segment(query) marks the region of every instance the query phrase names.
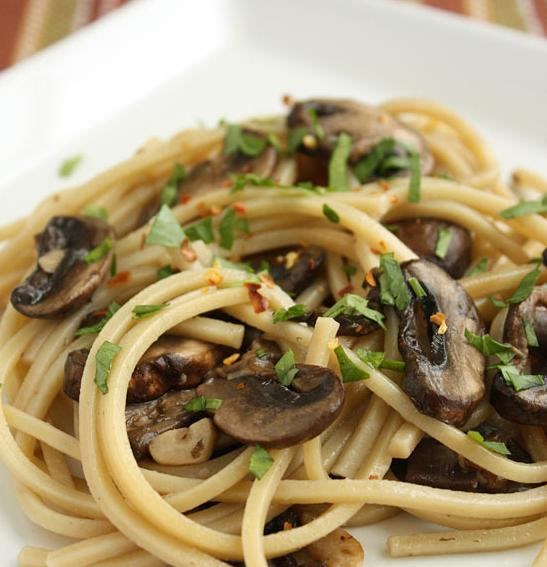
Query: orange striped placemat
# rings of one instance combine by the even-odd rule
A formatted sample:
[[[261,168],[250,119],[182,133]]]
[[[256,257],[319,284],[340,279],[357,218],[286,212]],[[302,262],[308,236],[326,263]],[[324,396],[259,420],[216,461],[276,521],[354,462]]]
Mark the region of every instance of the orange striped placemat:
[[[130,0],[0,0],[0,70],[5,68],[21,60],[128,2]],[[533,34],[547,36],[547,0],[405,0],[424,6],[441,9],[478,19],[489,21]]]

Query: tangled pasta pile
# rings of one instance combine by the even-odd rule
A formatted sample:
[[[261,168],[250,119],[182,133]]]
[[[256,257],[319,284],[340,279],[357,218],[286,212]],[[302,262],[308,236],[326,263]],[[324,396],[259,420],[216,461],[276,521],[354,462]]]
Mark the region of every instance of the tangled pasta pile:
[[[361,566],[365,550],[343,527],[371,524],[403,512],[448,527],[449,531],[389,537],[388,551],[393,557],[498,550],[525,545],[545,538],[547,499],[547,363],[546,210],[547,182],[529,171],[515,171],[510,187],[503,184],[491,152],[470,126],[450,111],[430,101],[399,99],[375,107],[348,100],[318,99],[298,102],[287,99],[288,115],[183,132],[166,142],[150,141],[133,157],[79,187],[60,192],[43,201],[32,214],[0,230],[3,241],[0,298],[5,307],[0,326],[0,371],[4,401],[0,415],[0,456],[14,477],[19,503],[32,522],[76,541],[56,550],[27,547],[20,553],[20,566],[150,565],[345,566]],[[545,544],[534,565],[547,563]]]

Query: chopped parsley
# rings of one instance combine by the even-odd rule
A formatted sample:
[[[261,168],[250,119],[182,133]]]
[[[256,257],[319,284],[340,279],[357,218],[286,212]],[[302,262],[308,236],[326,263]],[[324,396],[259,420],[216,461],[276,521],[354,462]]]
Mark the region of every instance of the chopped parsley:
[[[465,276],[468,277],[476,275],[488,271],[488,258],[481,258],[472,266],[466,271]]]
[[[498,215],[505,219],[512,219],[528,215],[547,213],[547,193],[542,199],[527,201],[522,201],[515,205],[501,211]]]
[[[358,180],[363,183],[373,175],[381,165],[386,158],[391,154],[395,146],[395,141],[391,138],[386,138],[377,143],[363,159],[358,162],[354,169],[354,173]]]
[[[213,230],[212,217],[207,217],[185,228],[184,231],[186,235],[190,241],[202,240],[204,243],[209,244],[214,241],[214,235]]]
[[[503,455],[507,456],[511,454],[507,447],[505,443],[499,442],[489,441],[485,440],[481,433],[472,429],[467,432],[467,436],[477,443],[481,445],[485,448],[493,452]]]
[[[219,409],[222,404],[223,400],[216,398],[209,398],[202,396],[198,396],[188,401],[184,406],[184,410],[193,412],[210,411],[214,411]]]
[[[242,232],[248,234],[249,230],[248,223],[246,219],[238,216],[233,208],[229,208],[224,215],[219,225],[220,241],[220,247],[230,250],[232,248],[234,241],[236,232]]]
[[[339,366],[343,383],[357,381],[369,378],[369,374],[364,370],[356,366],[346,353],[343,347],[339,344],[334,350]]]
[[[58,172],[59,177],[67,177],[71,175],[76,169],[84,157],[80,154],[66,159],[59,167]]]
[[[84,260],[87,264],[91,264],[98,261],[108,255],[108,254],[113,247],[113,241],[111,237],[106,237],[100,244],[91,250],[84,256]]]
[[[281,146],[280,142],[278,138],[275,134],[271,133],[270,132],[267,136],[267,141],[278,153],[281,152]]]
[[[399,372],[404,372],[406,366],[403,361],[386,359],[385,357],[385,353],[381,352],[370,351],[363,348],[359,348],[354,352],[361,360],[374,368],[382,368]]]
[[[519,284],[518,288],[515,291],[506,302],[515,304],[520,303],[526,299],[531,293],[536,281],[541,273],[541,267],[540,263],[537,263],[534,269],[524,276],[524,277]]]
[[[213,259],[213,267],[223,268],[228,269],[232,269],[244,271],[250,273],[254,273],[253,268],[247,263],[235,263],[218,256]]]
[[[387,253],[380,256],[380,267],[381,273],[379,278],[380,290],[380,299],[383,304],[394,306],[400,311],[406,308],[410,300],[406,284],[399,264],[395,259],[393,253]]]
[[[535,332],[533,324],[529,321],[525,319],[523,323],[527,344],[532,347],[539,347],[539,344],[537,336]]]
[[[492,303],[492,305],[499,309],[503,309],[506,305],[505,301],[501,299],[499,299],[491,295],[487,295],[488,300]]]
[[[292,350],[287,350],[275,365],[275,369],[278,379],[281,384],[285,386],[289,386],[298,372],[298,368],[296,368],[295,363],[294,354]]]
[[[517,369],[517,368],[512,365],[503,364],[495,366],[501,373],[503,378],[507,385],[513,388],[517,392],[528,389],[535,386],[541,386],[545,384],[545,379],[543,375],[539,374],[530,375],[524,374],[520,374]]]
[[[351,316],[361,315],[375,322],[383,328],[386,328],[383,322],[384,318],[384,315],[376,310],[368,308],[368,300],[355,294],[347,293],[323,314],[323,317],[330,317],[335,318],[340,315]]]
[[[322,139],[326,136],[323,128],[319,122],[316,109],[312,107],[308,108],[308,112],[314,133],[318,139]]]
[[[338,214],[326,203],[324,203],[322,208],[323,214],[327,219],[333,223],[338,223],[340,222],[340,218]]]
[[[139,305],[135,306],[132,311],[134,319],[140,320],[149,317],[168,306],[170,303],[163,303],[161,304]]]
[[[307,127],[303,126],[289,130],[288,134],[287,145],[287,153],[292,154],[296,152],[300,146],[304,138],[309,132]]]
[[[106,222],[108,217],[107,210],[103,207],[99,207],[89,206],[84,209],[84,215],[88,217],[102,220]]]
[[[96,369],[94,381],[101,393],[104,394],[108,393],[108,380],[114,359],[121,349],[121,347],[108,341],[104,341],[103,343],[97,351],[95,356],[96,364]]]
[[[243,131],[239,125],[233,124],[228,124],[224,145],[224,154],[228,156],[234,154],[238,151],[249,157],[255,157],[262,153],[266,147],[268,143],[266,139],[258,135]]]
[[[172,207],[176,203],[178,188],[179,184],[185,180],[187,174],[185,168],[181,164],[177,163],[174,167],[174,169],[168,181],[161,191],[160,196],[160,204]]]
[[[335,191],[349,191],[349,185],[347,167],[347,163],[351,150],[352,144],[352,140],[351,136],[343,132],[339,134],[335,148],[330,159],[328,168],[329,188]]]
[[[168,264],[167,264],[158,269],[156,273],[157,279],[160,280],[168,277],[174,273],[172,267]]]
[[[268,471],[272,465],[274,461],[268,451],[259,445],[256,446],[251,456],[249,464],[249,472],[256,478],[260,480]]]
[[[235,174],[230,174],[230,178],[234,183],[229,193],[234,193],[240,191],[244,189],[246,185],[259,186],[264,186],[269,187],[276,186],[272,178],[266,177],[262,177],[254,173],[247,173],[237,174],[233,173]]]
[[[499,342],[487,334],[481,336],[473,333],[473,332],[466,328],[464,332],[465,337],[468,343],[480,352],[485,356],[490,356],[495,355],[503,364],[507,364],[514,358],[515,354],[511,344]]]
[[[275,311],[273,315],[273,323],[276,323],[290,320],[306,316],[308,314],[308,310],[306,306],[302,304],[296,304],[286,309],[281,308]]]
[[[269,355],[268,351],[264,348],[260,348],[255,351],[255,356],[260,359],[266,359],[270,356]]]
[[[156,216],[150,231],[146,238],[146,244],[153,245],[159,245],[176,248],[180,247],[185,237],[185,234],[176,218],[168,205],[164,204]]]
[[[341,267],[341,269],[348,277],[349,278],[356,274],[357,272],[357,267],[353,265],[348,263],[344,263]]]
[[[420,299],[426,296],[427,294],[423,287],[417,278],[413,277],[408,278],[408,283],[412,290],[415,296]]]
[[[436,245],[435,250],[435,254],[438,258],[443,259],[445,258],[452,239],[453,233],[451,227],[440,227],[438,230]]]
[[[91,334],[97,334],[103,329],[106,324],[112,317],[121,307],[117,302],[113,301],[108,306],[105,314],[98,322],[93,325],[82,327],[75,332],[75,336],[79,336]]]
[[[421,195],[421,177],[420,154],[415,149],[406,147],[410,153],[409,166],[411,175],[410,180],[408,196],[408,201],[415,203],[420,201]]]

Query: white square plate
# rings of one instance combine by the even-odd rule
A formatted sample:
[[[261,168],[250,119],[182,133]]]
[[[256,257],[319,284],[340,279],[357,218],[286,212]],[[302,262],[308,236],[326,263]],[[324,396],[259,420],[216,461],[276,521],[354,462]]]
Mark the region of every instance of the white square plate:
[[[162,137],[201,121],[211,125],[224,116],[233,120],[256,114],[281,112],[280,95],[287,92],[299,97],[322,95],[352,97],[372,102],[399,96],[423,96],[447,104],[477,126],[491,144],[505,172],[518,165],[530,167],[547,176],[547,42],[510,31],[396,2],[353,0],[275,0],[202,0],[195,2],[137,0],[129,6],[0,75],[0,171],[1,223],[28,213],[39,199],[62,186],[78,183],[132,153],[144,141],[153,136]],[[477,567],[530,565],[538,545],[507,552],[396,560],[387,558],[384,543],[388,534],[417,532],[429,526],[402,516],[356,532],[364,544],[367,564],[375,567],[408,566],[459,566],[464,560]],[[3,553],[2,565],[15,565],[18,550],[25,544],[56,546],[62,542],[26,521],[14,498],[12,481],[4,469],[0,469],[0,543]],[[68,156],[80,153],[85,157],[81,166],[69,180],[60,180],[56,174],[59,163]]]

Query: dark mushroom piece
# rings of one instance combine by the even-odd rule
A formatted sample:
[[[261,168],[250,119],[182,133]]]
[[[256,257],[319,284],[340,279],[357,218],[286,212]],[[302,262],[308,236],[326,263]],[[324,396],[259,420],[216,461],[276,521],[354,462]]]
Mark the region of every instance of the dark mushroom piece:
[[[325,259],[325,254],[323,250],[314,246],[273,250],[267,253],[249,257],[245,259],[255,271],[260,270],[266,265],[272,278],[286,293],[297,295],[309,285],[322,269]]]
[[[472,241],[469,231],[461,226],[442,220],[430,218],[417,218],[399,221],[392,225],[397,237],[416,253],[419,257],[434,263],[443,269],[451,276],[456,279],[462,277],[470,265]],[[447,250],[443,258],[438,257],[435,252],[440,229],[450,229],[451,236]]]
[[[168,335],[164,335],[151,345],[141,358],[134,370],[128,386],[127,403],[147,402],[161,396],[170,390],[194,388],[202,382],[207,372],[218,365],[226,353],[222,347],[205,342]],[[88,348],[70,352],[65,363],[64,392],[74,400],[78,402],[82,375],[89,352]]]
[[[96,260],[87,256],[93,249],[113,238],[112,228],[102,220],[80,216],[56,216],[50,220],[43,231],[35,238],[38,258],[36,268],[11,294],[11,302],[14,308],[25,316],[36,318],[52,318],[59,317],[75,310],[88,301],[106,275],[112,261],[112,250],[106,244],[104,253],[98,254]]]
[[[464,336],[465,328],[476,334],[482,334],[482,325],[473,302],[462,287],[439,267],[425,260],[412,260],[401,265],[406,280],[412,277],[417,279],[427,294],[422,298],[418,298],[409,290],[410,301],[406,308],[399,312],[400,325],[398,339],[399,350],[406,365],[403,388],[420,412],[455,426],[463,426],[485,393],[484,375],[485,363],[484,356],[468,343]],[[446,317],[447,327],[445,334],[439,334],[440,328],[429,319],[437,313],[442,313]]]
[[[316,137],[316,145],[312,147],[301,146],[300,151],[306,154],[318,156],[324,158],[331,155],[336,145],[337,139],[340,133],[345,132],[352,137],[353,144],[349,160],[353,164],[369,153],[374,146],[381,141],[388,138],[394,139],[403,148],[408,145],[414,147],[420,154],[422,175],[427,175],[433,170],[434,160],[423,139],[419,133],[404,125],[386,112],[376,107],[351,100],[341,99],[313,99],[296,103],[287,117],[287,124],[290,129],[301,127],[308,127],[311,133],[315,131],[314,113],[323,133],[323,137]]]
[[[517,353],[511,364],[515,367],[519,374],[537,374],[543,376],[543,385],[535,385],[523,390],[517,391],[510,385],[506,383],[501,371],[497,372],[494,378],[491,391],[491,402],[500,415],[511,421],[523,424],[546,426],[547,422],[547,286],[535,287],[529,297],[520,304],[513,304],[509,306],[504,324],[503,341],[513,345]],[[539,346],[535,347],[528,345],[525,328],[525,321],[533,327]]]
[[[215,411],[214,422],[223,432],[246,444],[259,444],[265,447],[280,448],[289,447],[315,437],[327,428],[336,418],[341,410],[344,397],[344,389],[337,375],[327,368],[303,364],[297,364],[298,371],[289,388],[280,384],[274,373],[267,375],[248,374],[232,379],[214,378],[200,385],[197,390],[198,395],[223,400],[222,405]]]
[[[148,446],[158,435],[171,430],[187,426],[201,417],[199,413],[185,410],[184,406],[195,397],[195,390],[170,391],[158,398],[147,402],[127,405],[125,411],[125,418],[128,437],[134,455],[137,461],[149,455]]]

